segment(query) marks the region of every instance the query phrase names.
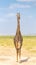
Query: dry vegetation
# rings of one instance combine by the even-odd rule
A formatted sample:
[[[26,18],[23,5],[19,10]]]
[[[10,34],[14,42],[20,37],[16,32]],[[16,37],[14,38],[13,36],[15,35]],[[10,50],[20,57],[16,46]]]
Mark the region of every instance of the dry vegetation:
[[[23,45],[22,46],[23,48],[32,52],[35,52],[36,54],[36,36],[24,36],[23,39]],[[12,36],[0,36],[0,46],[8,46],[14,48],[14,40],[13,42],[14,37]]]

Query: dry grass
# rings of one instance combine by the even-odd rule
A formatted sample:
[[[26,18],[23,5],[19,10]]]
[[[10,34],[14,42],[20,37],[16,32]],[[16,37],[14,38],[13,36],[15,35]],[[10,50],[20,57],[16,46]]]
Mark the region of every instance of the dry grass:
[[[27,50],[32,52],[36,53],[36,36],[24,36],[23,39],[23,41],[22,45],[23,43],[22,47]],[[3,36],[1,37],[0,38],[0,46],[8,46],[14,48],[14,39],[13,41],[14,37],[10,36]]]

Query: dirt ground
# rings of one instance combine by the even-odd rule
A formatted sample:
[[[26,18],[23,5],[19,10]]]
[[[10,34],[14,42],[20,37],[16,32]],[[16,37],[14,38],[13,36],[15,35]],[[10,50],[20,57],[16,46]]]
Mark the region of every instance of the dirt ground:
[[[21,58],[20,62],[16,62],[16,52],[15,48],[8,47],[0,46],[0,65],[36,65],[36,54],[32,54],[26,50],[22,48],[21,51]]]

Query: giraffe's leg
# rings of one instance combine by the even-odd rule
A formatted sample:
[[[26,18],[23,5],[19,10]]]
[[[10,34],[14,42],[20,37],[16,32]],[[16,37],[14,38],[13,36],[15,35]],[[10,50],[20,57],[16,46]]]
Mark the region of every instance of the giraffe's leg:
[[[19,49],[19,59],[21,59],[21,49]]]
[[[18,61],[18,50],[16,50],[17,52],[17,63]]]

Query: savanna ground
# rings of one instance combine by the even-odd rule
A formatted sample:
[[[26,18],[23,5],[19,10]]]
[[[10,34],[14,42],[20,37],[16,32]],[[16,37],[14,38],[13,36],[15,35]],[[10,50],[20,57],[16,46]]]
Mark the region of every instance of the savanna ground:
[[[12,36],[0,36],[0,65],[20,65],[18,64],[23,65],[36,65],[36,36],[23,36],[23,44],[22,42],[23,46],[22,44],[21,55],[21,63],[17,63],[16,60],[16,51],[14,45],[14,40],[13,42],[14,37]]]

